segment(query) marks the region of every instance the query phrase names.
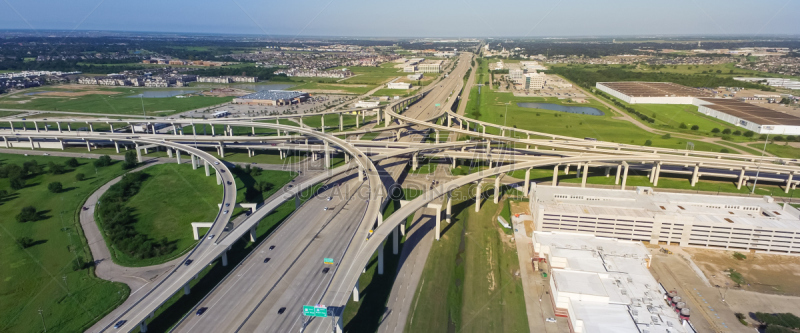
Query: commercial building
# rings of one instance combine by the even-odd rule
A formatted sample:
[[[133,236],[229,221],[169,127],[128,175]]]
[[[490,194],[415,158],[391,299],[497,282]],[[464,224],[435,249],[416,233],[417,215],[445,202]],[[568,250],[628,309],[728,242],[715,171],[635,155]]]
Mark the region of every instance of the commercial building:
[[[780,205],[774,202],[772,197],[743,197],[674,193],[657,193],[648,187],[638,187],[633,191],[568,187],[534,186],[530,205],[534,220],[534,231],[560,231],[593,234],[597,236],[636,241],[647,241],[653,244],[662,243],[693,247],[699,247],[785,254],[800,254],[800,211],[786,204]]]
[[[407,78],[411,80],[419,80],[423,78],[423,74],[422,73],[419,73],[415,74],[407,75]]]
[[[410,83],[400,82],[391,82],[387,84],[387,88],[390,89],[409,89],[411,88],[411,84]]]
[[[759,134],[794,135],[800,135],[800,117],[732,99],[708,98],[698,98],[694,100],[694,104],[698,106],[698,112],[714,117]]]
[[[523,76],[526,72],[522,69],[516,68],[512,69],[509,69],[509,79],[513,81],[516,84],[523,84],[525,81]]]
[[[540,263],[546,263],[549,275],[550,297],[556,316],[568,318],[570,332],[581,333],[605,332],[624,333],[668,333],[689,332],[682,318],[670,305],[666,299],[666,292],[648,270],[652,257],[644,246],[639,242],[602,238],[584,234],[536,231],[533,235],[533,265],[541,267]],[[689,309],[683,311],[683,319],[689,319]]]
[[[784,78],[769,78],[747,77],[735,77],[734,80],[748,82],[758,83],[762,82],[765,84],[770,86],[783,88],[796,90],[800,89],[800,81],[792,79]]]
[[[443,61],[439,60],[435,60],[437,61],[431,61],[427,63],[422,63],[418,65],[418,70],[423,73],[437,73],[441,72]]]
[[[416,71],[418,66],[414,65],[403,66],[403,71],[407,73],[412,73]]]
[[[541,90],[544,86],[546,82],[546,75],[543,73],[537,73],[527,73],[523,75],[524,83],[524,88],[528,90]]]
[[[304,92],[296,91],[272,90],[262,91],[232,99],[232,104],[239,104],[264,105],[285,105],[296,104],[305,101],[310,97],[308,93]]]
[[[520,61],[520,66],[524,69],[531,71],[536,71],[544,70],[548,69],[544,66],[543,66],[536,61]]]
[[[599,90],[607,93],[629,104],[692,104],[695,97],[713,97],[711,93],[700,89],[688,87],[670,82],[651,82],[629,81],[622,81],[620,82],[597,82],[596,86]]]
[[[247,83],[258,82],[258,77],[240,76],[220,76],[218,77],[197,77],[197,82],[210,83],[238,83],[243,82]]]
[[[354,104],[354,107],[359,108],[370,108],[379,106],[380,102],[378,101],[359,101]]]

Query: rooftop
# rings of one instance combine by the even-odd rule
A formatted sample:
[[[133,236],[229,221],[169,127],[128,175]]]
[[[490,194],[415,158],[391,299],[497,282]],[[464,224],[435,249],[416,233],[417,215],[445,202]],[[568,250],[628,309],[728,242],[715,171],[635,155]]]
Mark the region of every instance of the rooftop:
[[[635,97],[712,97],[711,93],[695,88],[685,86],[669,82],[652,82],[630,81],[622,81],[618,82],[598,82],[598,83],[628,96]]]
[[[592,235],[557,232],[543,232],[535,231],[534,236],[534,251],[541,256],[546,256],[552,265],[553,293],[558,307],[569,306],[572,326],[582,326],[585,332],[626,332],[637,333],[646,331],[654,333],[663,332],[686,332],[677,314],[663,301],[665,292],[650,273],[647,266],[651,256],[642,243],[598,237]]]
[[[272,100],[290,99],[302,96],[307,93],[296,91],[272,90],[266,91],[261,91],[239,97],[237,98],[244,99]]]
[[[713,223],[733,226],[780,229],[796,231],[800,228],[800,211],[790,206],[782,206],[771,201],[771,197],[745,197],[653,192],[651,188],[647,195],[644,191],[630,190],[625,191],[604,189],[564,187],[537,186],[535,190],[535,198],[549,213],[603,215],[618,218],[655,219],[656,216],[673,216],[687,223]]]
[[[777,125],[800,126],[800,117],[795,116],[748,103],[732,99],[708,98],[699,98],[696,104],[743,119],[747,121],[761,125]]]

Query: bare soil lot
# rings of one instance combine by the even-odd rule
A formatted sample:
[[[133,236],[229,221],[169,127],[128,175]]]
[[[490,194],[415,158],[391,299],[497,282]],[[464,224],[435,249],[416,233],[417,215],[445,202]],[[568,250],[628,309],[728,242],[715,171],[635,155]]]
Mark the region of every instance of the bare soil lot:
[[[734,251],[726,251],[691,248],[684,248],[685,251],[691,255],[693,260],[701,269],[712,284],[723,286],[727,285],[734,287],[734,283],[725,271],[731,268],[741,274],[746,283],[740,289],[768,294],[800,296],[800,283],[796,283],[800,277],[800,257],[795,256],[764,254],[755,254],[747,252],[740,252],[748,258],[740,260],[733,258]]]

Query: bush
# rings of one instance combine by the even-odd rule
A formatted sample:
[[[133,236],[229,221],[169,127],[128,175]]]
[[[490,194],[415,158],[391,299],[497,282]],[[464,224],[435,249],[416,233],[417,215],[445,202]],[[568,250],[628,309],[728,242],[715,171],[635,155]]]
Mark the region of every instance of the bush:
[[[727,135],[723,135],[721,138],[724,140],[731,140],[731,136]]]
[[[11,188],[15,190],[19,190],[24,188],[26,184],[26,182],[23,177],[18,175],[14,177],[9,177],[9,180]]]
[[[797,141],[797,137],[793,135],[789,135],[786,137],[786,141],[789,142]]]
[[[747,258],[744,254],[738,252],[734,252],[733,257],[738,260],[743,260]]]
[[[686,129],[689,127],[684,123],[682,122],[679,126],[680,129]]]
[[[732,133],[731,129],[727,128],[723,130],[722,133],[722,134],[729,135]]]
[[[743,136],[750,138],[753,137],[755,133],[752,131],[749,130],[745,132],[744,131]]]
[[[697,125],[692,125],[691,127],[691,131],[692,130],[696,131],[699,130],[699,126]]]
[[[726,148],[722,148],[720,151],[720,153],[730,153],[730,151]]]
[[[773,141],[785,141],[785,138],[784,137],[780,135],[777,135],[773,137]]]
[[[720,129],[718,128],[714,128],[710,131],[713,133],[720,133]]]
[[[112,161],[109,155],[103,155],[94,162],[94,166],[97,167],[103,167],[111,165]]]
[[[647,146],[652,146],[652,141],[648,139],[648,140],[645,141],[644,145]]]
[[[30,247],[34,245],[33,243],[34,243],[33,239],[32,239],[28,237],[21,237],[16,240],[19,246],[24,249]]]
[[[16,216],[16,220],[21,223],[28,222],[34,222],[38,220],[39,219],[39,215],[35,207],[31,206],[27,206],[22,208],[21,212]]]
[[[71,267],[73,271],[78,271],[87,267],[88,263],[80,256],[79,256],[72,260]]]
[[[48,184],[48,190],[53,193],[59,193],[63,190],[63,186],[62,183],[58,182],[52,182]]]
[[[669,133],[665,134],[662,137],[662,139],[669,139],[671,138],[671,134]]]
[[[57,164],[53,162],[49,162],[48,165],[48,170],[49,170],[51,174],[56,175],[62,174],[66,172],[66,168],[63,165]]]
[[[75,168],[79,166],[80,165],[77,159],[75,158],[71,158],[66,161],[66,165],[72,168]]]
[[[85,174],[81,173],[77,173],[75,176],[75,180],[78,181],[83,181],[85,178]]]
[[[743,133],[739,130],[736,130],[735,132],[734,130],[732,134],[737,136],[741,136],[742,134]]]
[[[122,164],[123,169],[130,169],[135,168],[138,164],[138,160],[136,152],[132,151],[129,151],[125,153],[125,156],[123,164],[123,166]]]

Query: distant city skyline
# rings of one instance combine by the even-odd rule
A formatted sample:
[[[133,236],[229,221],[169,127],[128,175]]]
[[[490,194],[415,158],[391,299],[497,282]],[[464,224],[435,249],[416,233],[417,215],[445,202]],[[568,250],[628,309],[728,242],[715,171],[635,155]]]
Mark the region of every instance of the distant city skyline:
[[[0,5],[0,29],[55,30],[81,30],[180,33],[249,34],[269,37],[338,36],[361,37],[502,37],[587,36],[724,35],[799,35],[800,27],[794,16],[800,11],[800,1],[782,0],[765,0],[755,4],[751,1],[707,1],[681,0],[666,2],[623,0],[604,2],[583,0],[571,1],[533,1],[511,0],[490,3],[471,0],[444,0],[436,2],[413,0],[397,3],[350,0],[315,0],[273,3],[250,0],[235,0],[219,2],[182,0],[163,2],[149,0],[133,2],[115,2],[102,0],[42,1],[4,0]]]

